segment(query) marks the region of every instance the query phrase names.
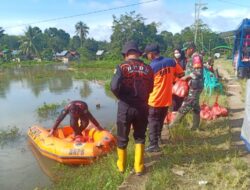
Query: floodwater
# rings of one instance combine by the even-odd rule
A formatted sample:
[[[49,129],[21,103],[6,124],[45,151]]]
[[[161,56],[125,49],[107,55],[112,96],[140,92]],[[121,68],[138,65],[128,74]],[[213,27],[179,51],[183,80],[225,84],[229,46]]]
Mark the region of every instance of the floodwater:
[[[115,125],[116,111],[117,107],[116,100],[106,92],[103,86],[97,82],[93,81],[79,80],[75,79],[65,65],[52,65],[48,66],[37,66],[6,69],[0,69],[0,130],[7,130],[13,127],[17,127],[21,133],[21,137],[17,138],[11,142],[9,142],[0,147],[0,190],[32,190],[37,187],[47,187],[52,183],[50,170],[56,163],[40,155],[30,147],[26,134],[29,127],[35,124],[39,124],[51,129],[57,115],[49,118],[40,118],[37,112],[37,108],[43,106],[44,103],[49,104],[54,103],[59,104],[73,100],[82,100],[87,103],[91,112],[100,123],[104,127],[108,129]],[[63,120],[62,124],[68,124],[69,118],[68,116]],[[100,104],[101,107],[97,109],[95,104]]]

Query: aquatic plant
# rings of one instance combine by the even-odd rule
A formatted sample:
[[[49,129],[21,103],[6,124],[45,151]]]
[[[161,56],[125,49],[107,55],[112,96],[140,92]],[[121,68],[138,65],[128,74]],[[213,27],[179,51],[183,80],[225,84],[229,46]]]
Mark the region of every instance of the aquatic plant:
[[[67,104],[67,101],[64,100],[63,102],[59,103],[49,103],[49,104],[45,102],[44,103],[43,105],[37,108],[37,112],[38,116],[42,118],[46,118],[47,120],[47,118],[57,116],[55,115],[59,114],[60,109]]]
[[[10,141],[14,141],[13,140],[21,135],[20,130],[15,126],[4,130],[0,130],[0,146],[2,146]]]

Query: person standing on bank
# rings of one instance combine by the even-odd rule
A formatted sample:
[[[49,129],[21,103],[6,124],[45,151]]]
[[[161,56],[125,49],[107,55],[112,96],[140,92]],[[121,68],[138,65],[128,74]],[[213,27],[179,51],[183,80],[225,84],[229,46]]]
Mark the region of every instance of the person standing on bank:
[[[117,151],[118,157],[117,166],[119,171],[123,173],[126,169],[126,150],[129,139],[128,138],[131,126],[133,127],[134,131],[133,136],[135,140],[135,147],[134,170],[137,175],[141,175],[144,169],[144,149],[146,128],[148,123],[147,119],[148,115],[148,98],[150,93],[153,89],[153,72],[150,66],[145,64],[139,57],[141,56],[141,52],[138,48],[137,44],[132,41],[128,41],[124,46],[122,50],[122,54],[124,58],[124,62],[117,66],[113,77],[111,83],[111,90],[118,99],[117,128]]]
[[[146,46],[144,53],[147,59],[151,61],[150,65],[154,73],[154,86],[153,91],[150,95],[148,102],[149,108],[148,124],[149,130],[149,139],[150,143],[146,150],[148,152],[156,152],[160,151],[158,142],[161,137],[161,133],[163,126],[164,119],[168,111],[168,107],[172,105],[172,88],[175,77],[180,77],[184,75],[183,70],[180,65],[176,64],[175,60],[171,58],[165,58],[160,55],[160,50],[158,44],[150,44]]]
[[[187,42],[183,44],[183,49],[185,53],[187,60],[185,75],[181,80],[188,80],[189,86],[189,90],[188,95],[184,100],[176,116],[176,117],[173,121],[169,126],[170,128],[175,126],[176,124],[180,122],[183,117],[187,113],[191,110],[193,110],[193,124],[191,128],[193,130],[198,129],[200,122],[200,107],[199,103],[200,95],[203,89],[203,67],[202,58],[199,54],[195,53],[194,54],[196,46],[193,42]]]

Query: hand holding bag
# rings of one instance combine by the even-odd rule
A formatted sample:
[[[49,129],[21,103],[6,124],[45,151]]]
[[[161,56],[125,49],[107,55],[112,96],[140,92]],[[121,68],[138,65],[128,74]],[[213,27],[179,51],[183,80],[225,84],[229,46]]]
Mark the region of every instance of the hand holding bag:
[[[178,80],[173,86],[172,90],[172,94],[175,94],[176,96],[183,97],[187,96],[189,88],[188,83],[187,81],[183,80]]]

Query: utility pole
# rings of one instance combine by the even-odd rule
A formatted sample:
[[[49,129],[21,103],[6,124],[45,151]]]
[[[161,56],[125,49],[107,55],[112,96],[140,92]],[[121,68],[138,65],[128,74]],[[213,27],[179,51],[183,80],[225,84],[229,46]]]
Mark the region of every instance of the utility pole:
[[[200,14],[200,10],[205,10],[207,9],[206,5],[208,4],[206,3],[202,3],[201,0],[199,0],[198,4],[196,0],[195,7],[195,31],[194,38],[194,42],[197,46],[197,39],[199,27],[199,23],[200,19],[199,21]]]

